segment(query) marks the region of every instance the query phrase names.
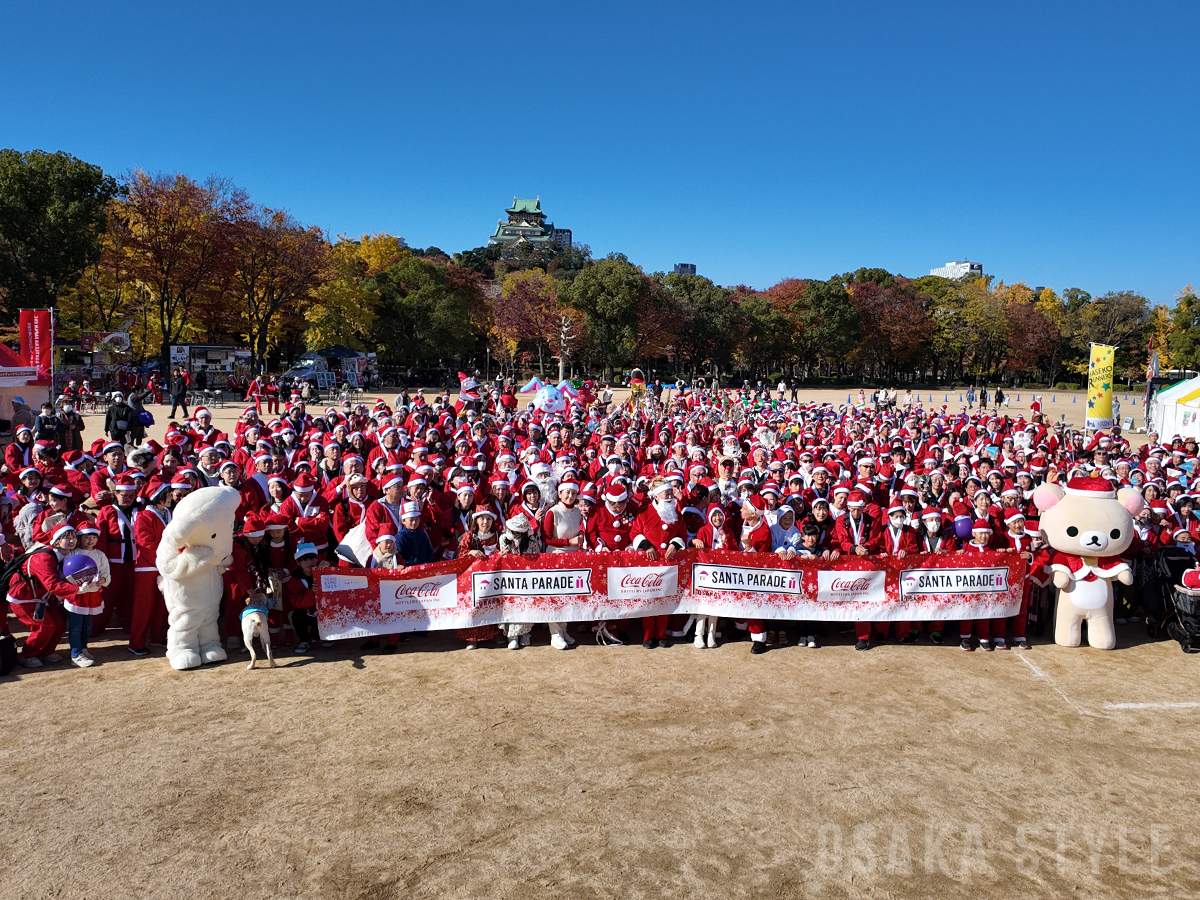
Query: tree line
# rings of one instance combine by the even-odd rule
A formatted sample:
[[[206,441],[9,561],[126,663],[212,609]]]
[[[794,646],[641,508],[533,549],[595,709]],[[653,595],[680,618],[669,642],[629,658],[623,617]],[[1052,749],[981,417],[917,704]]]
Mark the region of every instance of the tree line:
[[[259,205],[228,180],[134,171],[118,178],[63,152],[0,150],[0,317],[11,333],[20,308],[55,307],[64,338],[88,331],[128,331],[134,360],[168,359],[171,344],[206,343],[250,346],[258,368],[295,360],[305,349],[337,344],[377,353],[380,365],[419,373],[494,365],[517,378],[530,369],[542,375],[618,377],[634,365],[667,376],[782,377],[812,383],[855,381],[917,382],[998,381],[1051,385],[1083,380],[1092,341],[1117,345],[1117,372],[1141,378],[1152,343],[1164,367],[1200,365],[1200,302],[1188,285],[1171,308],[1124,289],[1094,296],[1075,286],[1060,292],[978,276],[955,280],[934,276],[909,278],[873,267],[819,278],[787,278],[765,289],[719,285],[704,276],[645,271],[619,252],[595,259],[586,245],[482,247],[456,252],[410,247],[402,237],[384,234],[331,238],[283,211]]]

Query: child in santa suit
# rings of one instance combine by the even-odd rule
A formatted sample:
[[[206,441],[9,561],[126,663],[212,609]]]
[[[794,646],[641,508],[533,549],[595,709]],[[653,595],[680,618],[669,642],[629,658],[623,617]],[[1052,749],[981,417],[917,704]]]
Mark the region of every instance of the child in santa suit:
[[[701,526],[691,544],[694,548],[713,550],[737,550],[737,544],[729,528],[728,517],[720,503],[714,502],[709,505],[706,516],[706,523]],[[715,648],[718,620],[718,616],[697,616],[694,646],[699,647]]]
[[[901,503],[896,502],[887,509],[888,521],[882,532],[882,548],[881,555],[903,558],[917,553],[919,549],[916,531],[906,523],[909,512]],[[916,644],[918,638],[911,622],[896,622],[895,633],[902,644]],[[869,637],[871,628],[870,623],[858,623],[858,639]],[[878,630],[886,638],[889,623],[879,623]]]
[[[945,534],[942,512],[935,507],[928,507],[922,511],[920,518],[921,526],[917,540],[917,552],[924,554],[937,554],[941,555],[957,550],[954,540]],[[931,642],[941,645],[944,641],[944,621],[931,621],[927,625]]]
[[[20,660],[25,667],[36,668],[46,663],[60,662],[62,657],[54,651],[66,621],[62,606],[68,604],[67,609],[86,608],[87,601],[77,601],[79,587],[63,578],[60,569],[62,560],[76,545],[76,532],[72,526],[62,523],[50,538],[51,552],[33,552],[21,566],[20,574],[10,581],[8,599],[11,610],[29,629]],[[78,623],[72,621],[73,636]],[[76,658],[73,645],[73,663]]]
[[[978,620],[961,620],[960,625],[960,648],[967,651],[972,651],[972,630],[977,630],[980,648],[990,653],[994,648],[990,640],[990,628],[991,620],[986,619]],[[979,518],[973,524],[971,541],[965,544],[960,553],[968,555],[982,554],[993,549],[993,530],[987,519]]]
[[[296,649],[296,653],[306,653],[319,639],[313,587],[316,569],[329,565],[324,562],[319,562],[318,550],[312,542],[303,542],[298,544],[295,552],[296,566],[293,570],[285,588],[291,612],[290,619],[299,641]]]
[[[1019,554],[1028,563],[1023,581],[1020,610],[1015,617],[991,619],[991,631],[993,644],[1000,649],[1007,649],[1006,638],[1006,628],[1008,621],[1012,623],[1014,644],[1020,649],[1028,649],[1026,638],[1026,623],[1035,565],[1035,552],[1033,548],[1034,535],[1026,531],[1024,515],[1017,509],[1008,509],[1005,515],[1006,530],[1002,536],[1002,550]]]
[[[87,648],[94,617],[104,611],[103,589],[110,584],[109,562],[105,554],[96,549],[100,536],[100,529],[89,522],[78,529],[75,549],[67,552],[63,561],[65,566],[68,558],[78,556],[87,558],[96,569],[84,579],[68,578],[71,583],[79,585],[79,591],[74,599],[63,599],[63,605],[67,612],[72,664],[81,667],[88,667],[94,664],[94,659]],[[65,540],[56,543],[56,549],[61,551],[69,548],[71,542],[68,534]]]
[[[652,562],[660,557],[668,561],[687,546],[687,532],[677,506],[672,485],[659,475],[652,480],[650,487],[651,501],[635,520],[631,529],[631,545],[634,550],[644,552]],[[648,649],[656,646],[664,648],[669,646],[666,636],[668,615],[643,617],[643,646]]]
[[[760,553],[770,553],[772,544],[770,528],[765,518],[766,504],[761,494],[752,494],[741,504],[742,524],[740,539],[740,547],[743,552]],[[752,619],[747,622],[751,637],[751,653],[756,655],[767,652],[766,631],[763,620]]]
[[[135,557],[134,562],[134,600],[131,614],[130,635],[128,649],[134,656],[143,657],[149,655],[146,646],[149,638],[158,644],[166,640],[167,614],[164,600],[158,586],[157,551],[167,524],[171,521],[172,488],[169,482],[163,482],[156,476],[149,481],[142,492],[147,505],[138,514],[134,522]]]

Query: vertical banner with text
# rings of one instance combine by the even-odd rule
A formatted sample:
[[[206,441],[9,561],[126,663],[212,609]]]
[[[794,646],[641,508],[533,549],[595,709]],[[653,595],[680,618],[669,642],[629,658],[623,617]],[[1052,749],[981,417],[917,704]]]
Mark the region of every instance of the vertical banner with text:
[[[1104,429],[1113,427],[1113,384],[1115,347],[1101,344],[1092,344],[1089,369],[1087,405],[1085,427],[1093,429]]]
[[[53,367],[54,339],[52,309],[22,309],[19,316],[21,357],[26,366],[37,367],[37,383],[50,384]]]

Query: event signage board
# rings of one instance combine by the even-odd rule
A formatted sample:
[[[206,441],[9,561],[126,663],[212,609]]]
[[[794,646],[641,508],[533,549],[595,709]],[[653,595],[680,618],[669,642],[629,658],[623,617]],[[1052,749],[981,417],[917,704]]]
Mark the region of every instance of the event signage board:
[[[454,629],[501,623],[584,622],[666,614],[714,615],[743,620],[748,618],[833,621],[905,621],[998,618],[1018,613],[1027,563],[1016,554],[1000,552],[889,557],[844,557],[835,561],[812,559],[783,560],[775,554],[688,550],[666,559],[651,560],[642,553],[544,554],[535,558],[504,556],[481,559],[464,558],[390,571],[346,569],[321,570],[316,585],[318,621],[322,638],[347,638],[419,630]]]
[[[1114,426],[1113,405],[1113,384],[1115,347],[1101,344],[1092,344],[1090,350],[1087,404],[1085,426],[1090,429],[1106,429]]]
[[[36,369],[38,383],[50,384],[52,378],[54,349],[54,328],[53,311],[49,309],[23,309],[19,311],[20,353],[25,366]]]

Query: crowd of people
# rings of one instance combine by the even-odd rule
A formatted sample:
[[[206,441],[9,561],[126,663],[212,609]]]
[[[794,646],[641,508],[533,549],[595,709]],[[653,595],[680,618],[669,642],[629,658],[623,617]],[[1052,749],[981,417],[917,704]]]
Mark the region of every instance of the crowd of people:
[[[217,429],[206,407],[169,424],[161,444],[134,429],[131,410],[120,396],[90,444],[68,396],[17,431],[4,453],[0,522],[4,560],[18,560],[2,610],[5,633],[11,613],[27,627],[20,660],[29,668],[63,660],[56,650],[66,632],[72,664],[94,665],[87,643],[119,627],[133,656],[144,656],[164,643],[167,621],[154,560],[173,506],[195,489],[223,484],[240,492],[233,565],[224,576],[222,627],[230,648],[240,645],[239,615],[249,603],[268,605],[272,643],[305,655],[328,645],[317,633],[313,582],[321,567],[359,565],[390,570],[464,556],[632,552],[668,560],[687,548],[735,550],[793,558],[1013,552],[1028,560],[1023,608],[1009,620],[854,624],[857,649],[891,638],[903,643],[958,641],[963,650],[1025,648],[1028,597],[1049,580],[1049,558],[1031,498],[1036,486],[1087,474],[1141,490],[1147,502],[1125,559],[1143,570],[1165,546],[1192,548],[1200,527],[1188,483],[1198,449],[1195,440],[1149,441],[1134,451],[1119,429],[1094,434],[1045,421],[1036,400],[1029,421],[990,409],[788,402],[753,390],[688,389],[613,404],[587,393],[557,413],[517,406],[509,392],[483,390],[468,379],[456,399],[445,391],[430,404],[420,392],[373,404],[310,409],[298,393],[265,420],[257,403],[247,406],[230,434]],[[754,654],[792,642],[814,647],[823,626],[814,623],[698,618],[685,624],[698,648],[748,636]],[[551,623],[550,646],[567,650],[581,634],[604,644],[641,641],[646,648],[664,647],[685,625],[658,615],[630,622]],[[512,623],[459,631],[467,647],[528,645],[533,625]],[[1147,581],[1138,577],[1131,586],[1118,585],[1118,623],[1139,618]],[[335,553],[339,545],[356,539],[368,549],[361,559]],[[361,646],[393,653],[403,638],[395,634]],[[95,564],[67,563],[85,553]]]

